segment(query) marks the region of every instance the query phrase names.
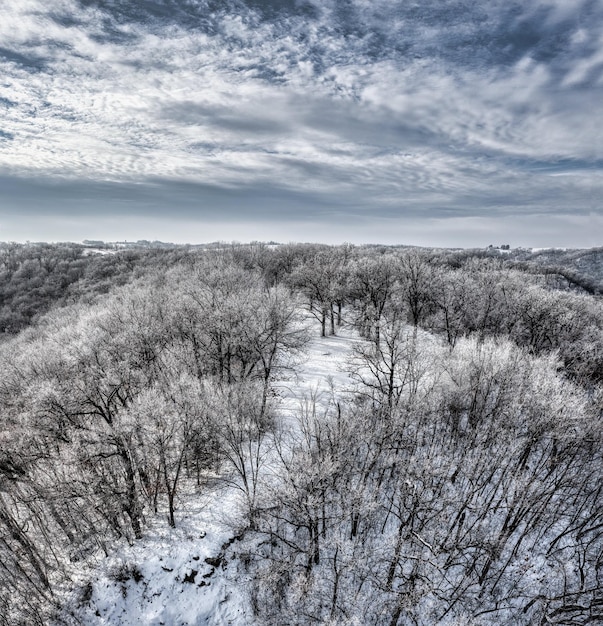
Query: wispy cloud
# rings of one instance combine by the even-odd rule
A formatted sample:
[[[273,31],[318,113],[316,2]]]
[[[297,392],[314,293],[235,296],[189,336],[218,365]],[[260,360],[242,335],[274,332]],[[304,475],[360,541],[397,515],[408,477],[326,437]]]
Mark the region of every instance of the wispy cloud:
[[[0,211],[6,215],[25,205],[42,213],[46,189],[54,189],[72,214],[87,220],[94,211],[159,214],[168,210],[185,218],[240,220],[242,215],[264,222],[298,220],[303,212],[312,224],[340,219],[342,211],[361,220],[504,218],[510,215],[561,215],[598,213],[603,183],[603,4],[598,0],[553,0],[516,4],[495,0],[482,3],[434,0],[412,5],[391,0],[305,1],[96,0],[5,0],[0,17],[0,167],[4,188]]]

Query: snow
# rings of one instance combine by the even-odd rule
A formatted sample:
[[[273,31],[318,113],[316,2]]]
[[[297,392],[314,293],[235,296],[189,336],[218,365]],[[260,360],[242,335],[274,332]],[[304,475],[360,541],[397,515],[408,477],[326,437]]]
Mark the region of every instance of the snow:
[[[329,402],[333,393],[341,393],[350,388],[352,383],[347,372],[345,366],[352,353],[352,346],[359,339],[350,327],[342,327],[337,330],[337,335],[314,338],[307,347],[304,361],[297,366],[291,376],[287,379],[276,381],[274,388],[279,400],[279,415],[285,420],[295,415],[303,402],[309,398],[316,398],[317,404],[323,406]]]
[[[112,554],[86,573],[80,572],[76,591],[72,592],[67,604],[72,615],[81,623],[94,625],[151,626],[199,626],[204,624],[246,626],[254,622],[242,588],[246,578],[237,562],[229,563],[221,557],[227,544],[236,542],[243,523],[239,510],[240,493],[234,486],[215,479],[212,485],[184,487],[187,495],[181,496],[176,514],[176,528],[169,528],[166,512],[147,513],[147,524],[144,538],[131,545],[123,542],[117,544]],[[319,406],[326,406],[333,397],[351,386],[351,382],[344,369],[356,337],[351,329],[340,328],[337,336],[315,337],[308,344],[305,358],[274,384],[278,416],[285,423],[293,424],[295,414],[308,398],[314,398]],[[317,325],[310,330],[317,336],[320,330]],[[263,470],[270,471],[268,463]]]
[[[234,537],[238,520],[233,490],[222,489],[217,484],[208,492],[192,493],[180,502],[176,529],[170,528],[165,515],[159,514],[151,518],[144,538],[130,546],[121,544],[115,554],[106,559],[92,577],[92,592],[89,604],[81,609],[80,618],[85,624],[160,625],[242,624],[250,622],[245,609],[230,588],[225,564],[211,561],[220,556],[224,544]]]
[[[110,250],[102,248],[86,248],[83,252],[83,256],[100,255],[112,255],[116,254],[116,250]]]

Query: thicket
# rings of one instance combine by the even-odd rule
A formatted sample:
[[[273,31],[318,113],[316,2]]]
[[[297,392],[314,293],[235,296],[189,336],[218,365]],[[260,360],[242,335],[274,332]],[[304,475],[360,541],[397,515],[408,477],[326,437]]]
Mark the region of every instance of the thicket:
[[[603,618],[603,500],[601,492],[602,443],[600,407],[590,407],[586,392],[558,376],[555,358],[536,358],[505,340],[461,338],[452,349],[430,336],[387,322],[382,329],[380,348],[359,347],[353,366],[358,382],[356,403],[333,403],[323,413],[312,405],[300,413],[297,434],[280,442],[278,472],[284,479],[269,491],[255,533],[248,535],[252,603],[262,624],[471,624],[596,623]]]

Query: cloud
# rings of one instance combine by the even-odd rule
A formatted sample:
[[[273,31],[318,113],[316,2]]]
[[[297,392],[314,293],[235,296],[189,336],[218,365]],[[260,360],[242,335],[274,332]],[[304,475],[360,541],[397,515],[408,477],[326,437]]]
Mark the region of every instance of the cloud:
[[[603,64],[603,6],[599,0],[544,0],[539,3],[512,4],[498,0],[472,4],[459,0],[429,0],[419,5],[388,0],[311,1],[307,0],[211,0],[118,2],[113,0],[55,0],[50,8],[41,0],[7,0],[6,19],[0,22],[0,110],[4,113],[0,135],[0,172],[6,190],[0,208],[7,215],[22,200],[32,214],[52,209],[70,215],[105,210],[134,216],[170,210],[185,220],[197,216],[211,220],[211,211],[237,219],[292,220],[301,213],[314,222],[348,214],[359,219],[455,219],[597,212],[602,183],[603,110],[600,105]]]

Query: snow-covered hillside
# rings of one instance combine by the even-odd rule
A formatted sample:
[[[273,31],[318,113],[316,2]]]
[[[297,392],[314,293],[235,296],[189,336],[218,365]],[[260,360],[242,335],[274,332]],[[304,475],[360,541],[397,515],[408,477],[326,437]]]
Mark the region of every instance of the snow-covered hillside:
[[[225,549],[237,540],[243,523],[239,508],[239,490],[216,477],[200,489],[188,484],[188,492],[179,499],[175,529],[169,527],[166,512],[147,515],[148,528],[143,539],[130,545],[124,542],[116,544],[112,553],[91,571],[82,572],[78,588],[68,602],[73,617],[85,624],[137,625],[194,626],[206,624],[244,626],[254,621],[245,596],[245,577],[235,562],[228,562],[224,556]],[[284,373],[275,384],[277,416],[287,430],[300,406],[313,399],[319,408],[328,405],[333,393],[342,393],[351,386],[344,368],[356,336],[350,329],[341,329],[339,336],[314,337],[307,347],[305,358]]]
[[[99,255],[76,285],[82,299],[51,311],[0,348],[0,626],[66,626],[110,624],[296,626],[321,625],[398,626],[594,623],[602,620],[603,493],[601,489],[603,333],[601,300],[576,284],[575,276],[487,254],[291,246],[266,253],[254,248],[154,255],[134,263],[130,255]],[[53,265],[53,255],[15,262],[7,275],[36,280]]]

